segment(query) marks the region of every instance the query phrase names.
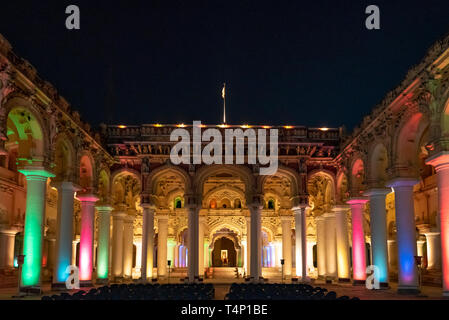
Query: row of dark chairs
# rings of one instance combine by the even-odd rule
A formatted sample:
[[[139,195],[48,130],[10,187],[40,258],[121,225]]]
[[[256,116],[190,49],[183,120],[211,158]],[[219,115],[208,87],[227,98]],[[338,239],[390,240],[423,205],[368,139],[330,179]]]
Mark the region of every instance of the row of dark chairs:
[[[357,298],[350,298],[346,296],[337,297],[336,293],[333,291],[328,292],[328,290],[320,287],[316,287],[306,284],[241,284],[233,283],[228,294],[227,293],[224,300],[360,300]]]
[[[63,292],[59,295],[45,296],[41,300],[49,300],[53,301],[58,300],[210,300],[214,298],[214,288],[212,284],[113,284],[113,285],[90,289],[89,291],[80,290],[73,294]]]

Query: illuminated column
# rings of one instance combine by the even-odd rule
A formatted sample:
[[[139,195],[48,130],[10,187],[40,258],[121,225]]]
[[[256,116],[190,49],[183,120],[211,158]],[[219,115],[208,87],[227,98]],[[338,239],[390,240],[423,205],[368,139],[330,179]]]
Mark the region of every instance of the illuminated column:
[[[56,236],[56,244],[55,264],[53,267],[53,279],[52,288],[61,288],[65,289],[66,287],[65,281],[69,275],[66,271],[68,266],[71,264],[72,252],[73,222],[74,196],[75,193],[78,189],[70,182],[60,182],[52,184],[57,189],[58,193]]]
[[[315,219],[316,221],[317,244],[317,258],[318,278],[326,279],[325,278],[327,273],[326,270],[326,238],[325,223],[323,215],[321,215]]]
[[[296,271],[296,275],[302,279],[302,281],[307,281],[307,249],[306,226],[306,208],[304,205],[303,207],[295,208],[293,209],[295,221],[295,243]]]
[[[157,268],[157,275],[160,277],[165,277],[167,274],[167,248],[168,226],[168,215],[157,215],[158,227],[158,233]]]
[[[26,176],[27,184],[26,209],[24,232],[23,247],[24,263],[22,267],[21,280],[21,287],[40,287],[40,278],[42,262],[43,230],[45,210],[46,188],[46,182],[49,177],[55,176],[42,168],[27,167],[18,171]]]
[[[247,252],[248,248],[247,243],[247,238],[246,236],[242,236],[242,240],[241,240],[243,251],[243,265],[245,272],[246,275],[248,275],[248,267],[247,269],[248,263],[248,256]]]
[[[210,259],[209,248],[210,244],[209,239],[208,237],[205,237],[204,248],[205,261],[205,265],[207,268],[211,266],[210,263]]]
[[[153,259],[154,237],[154,215],[155,209],[154,205],[146,204],[142,204],[143,210],[142,240],[142,260],[141,275],[141,279],[145,282],[153,277]]]
[[[0,269],[10,268],[10,269],[14,268],[14,252],[15,236],[18,230],[7,229],[9,230],[0,230]]]
[[[198,257],[199,255],[198,264],[198,270],[200,276],[204,276],[204,224],[206,219],[204,216],[200,216],[202,217],[199,217],[199,225],[198,229],[199,237],[198,243],[199,241],[199,248]]]
[[[291,224],[292,218],[289,216],[281,216],[282,236],[282,248],[284,263],[284,275],[290,278],[292,267],[292,239]]]
[[[316,244],[315,238],[310,237],[305,238],[307,239],[307,250],[306,265],[307,271],[306,275],[310,276],[311,274],[315,272],[315,270],[313,258],[313,248]]]
[[[349,243],[348,238],[347,216],[347,213],[346,213],[350,206],[342,205],[338,205],[332,210],[335,214],[336,238],[337,261],[338,279],[341,282],[349,282],[351,277],[350,270]]]
[[[435,167],[437,174],[438,196],[439,210],[441,238],[441,255],[443,282],[443,296],[449,296],[449,151],[443,151],[429,158],[426,163]]]
[[[251,274],[250,264],[251,262],[251,220],[250,216],[245,216],[246,222],[247,242],[247,246],[246,255],[247,257],[246,274],[248,278]]]
[[[388,239],[390,240],[387,240],[388,250],[388,256],[389,270],[396,271],[397,271],[397,247],[396,240],[392,239]]]
[[[398,293],[419,293],[419,287],[417,269],[414,257],[417,255],[416,236],[416,229],[414,215],[413,187],[418,181],[414,179],[400,178],[390,181],[389,186],[393,187],[395,196],[395,208],[397,232],[398,260]]]
[[[170,264],[170,268],[173,268],[174,266],[174,262],[176,243],[174,237],[169,237],[167,242],[167,263],[170,259],[171,266]],[[168,263],[167,264],[167,268],[168,267]]]
[[[366,279],[366,249],[363,222],[364,217],[363,216],[364,207],[368,200],[364,198],[353,198],[347,202],[351,206],[352,224],[352,253],[353,275],[353,285],[365,285]]]
[[[119,278],[123,277],[123,241],[124,223],[124,219],[126,215],[123,211],[118,211],[113,213],[113,236],[112,243],[113,241],[112,256],[112,273],[115,278]]]
[[[92,286],[93,255],[94,235],[95,202],[99,200],[94,194],[76,194],[81,203],[81,220],[80,243],[79,271],[80,283],[81,286]]]
[[[190,283],[194,282],[196,277],[198,277],[199,268],[198,270],[199,252],[199,211],[197,207],[193,205],[189,205],[187,209],[188,209],[188,279]]]
[[[71,265],[76,265],[77,257],[77,246],[79,242],[78,235],[77,238],[74,240],[72,240],[72,250]]]
[[[338,276],[337,271],[337,259],[336,236],[336,221],[335,214],[331,213],[327,213],[323,215],[325,222],[325,226],[326,240],[325,244],[326,258],[326,280],[329,281],[335,280]]]
[[[430,270],[440,271],[441,269],[441,241],[440,232],[427,232],[429,233],[425,233],[427,246],[427,252],[428,264],[427,269]]]
[[[371,237],[373,264],[378,268],[380,273],[379,278],[380,286],[386,288],[388,287],[389,278],[388,261],[387,233],[386,210],[386,195],[391,192],[391,189],[372,189],[365,193],[365,195],[369,196],[370,206],[370,217]]]
[[[102,284],[108,283],[109,271],[109,251],[110,229],[110,215],[113,208],[108,205],[96,206],[98,214],[98,236],[96,269],[97,277],[97,283]]]
[[[254,203],[249,206],[251,219],[250,228],[251,228],[250,237],[250,253],[251,251],[250,260],[250,275],[253,282],[258,282],[260,277],[262,276],[261,269],[261,214],[262,206],[259,201],[259,203]]]
[[[134,215],[129,214],[124,218],[123,245],[123,274],[125,278],[132,278],[133,254],[133,246],[134,230],[133,226],[134,222]]]

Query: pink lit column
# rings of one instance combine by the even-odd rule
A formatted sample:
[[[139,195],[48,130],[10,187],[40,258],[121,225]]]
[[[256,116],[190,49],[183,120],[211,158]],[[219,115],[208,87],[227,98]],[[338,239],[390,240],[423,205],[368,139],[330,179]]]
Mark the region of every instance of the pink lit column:
[[[92,286],[93,255],[94,233],[95,203],[99,200],[94,194],[82,194],[77,196],[81,203],[81,220],[80,243],[79,271],[80,283],[81,286]]]
[[[449,296],[449,151],[444,151],[428,159],[427,163],[435,167],[437,173],[438,195],[439,210],[441,234],[440,233],[441,241],[441,256],[442,272],[443,296]]]
[[[417,254],[416,231],[414,210],[413,187],[418,181],[414,179],[406,178],[398,178],[389,182],[388,186],[393,187],[395,196],[395,208],[397,232],[398,270],[398,293],[419,293],[419,288],[417,267],[415,261],[415,257]]]
[[[364,285],[366,281],[366,254],[365,239],[363,225],[363,210],[365,205],[368,200],[364,198],[353,198],[347,202],[351,206],[352,222],[352,253],[353,275],[353,285]]]

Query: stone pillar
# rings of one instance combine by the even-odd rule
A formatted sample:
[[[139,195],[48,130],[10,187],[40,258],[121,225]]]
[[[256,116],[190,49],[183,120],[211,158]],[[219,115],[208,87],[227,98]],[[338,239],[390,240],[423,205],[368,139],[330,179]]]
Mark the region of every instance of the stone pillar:
[[[325,218],[326,245],[325,249],[326,253],[326,281],[332,281],[336,279],[338,275],[337,266],[337,260],[336,237],[336,221],[335,214],[331,213],[327,213],[322,216]]]
[[[397,247],[396,240],[392,239],[388,239],[390,240],[387,240],[388,250],[388,256],[389,270],[393,271],[397,271]]]
[[[72,265],[76,266],[77,256],[77,244],[79,243],[79,239],[78,238],[74,240],[72,240],[72,250],[71,265]]]
[[[281,216],[282,234],[282,248],[284,263],[284,275],[287,277],[291,277],[292,272],[292,239],[291,224],[292,218],[289,216]]]
[[[349,210],[349,206],[345,205],[338,205],[332,210],[335,212],[336,234],[337,265],[338,275],[338,280],[341,282],[350,282],[351,277],[350,270],[350,254],[349,247],[348,232],[347,211]]]
[[[366,279],[366,248],[365,241],[364,228],[363,224],[364,220],[363,213],[365,204],[368,200],[364,198],[353,198],[347,202],[351,206],[352,224],[352,254],[353,276],[353,285],[365,285]]]
[[[429,270],[440,271],[441,269],[441,241],[440,232],[427,232],[429,233],[425,233],[427,246],[427,252],[428,264],[427,269]]]
[[[107,284],[109,275],[109,258],[110,224],[110,215],[112,210],[112,206],[106,205],[102,205],[96,207],[98,214],[98,228],[97,257],[96,264],[97,284]]]
[[[112,240],[113,244],[112,255],[112,273],[115,279],[123,277],[123,245],[124,223],[124,219],[126,215],[123,211],[118,211],[113,213],[113,238]]]
[[[99,198],[92,194],[76,194],[81,203],[81,219],[80,242],[79,272],[80,284],[82,286],[93,286],[92,282],[93,260],[94,238],[95,207],[95,203]]]
[[[153,259],[154,237],[154,218],[155,206],[147,204],[143,204],[143,214],[142,237],[142,260],[141,275],[141,279],[145,282],[153,277]]]
[[[199,229],[198,227],[199,239],[198,241],[199,245],[199,250],[198,257],[199,255],[198,264],[199,276],[204,278],[204,224],[206,220],[206,217],[202,216],[200,217],[199,218]]]
[[[133,245],[134,231],[133,227],[134,221],[134,215],[131,213],[126,216],[124,220],[124,224],[123,247],[123,276],[128,279],[132,278],[133,258]]]
[[[67,267],[71,265],[72,251],[73,223],[74,197],[75,192],[79,190],[72,182],[61,182],[52,184],[58,190],[58,196],[56,230],[55,264],[53,267],[53,279],[52,288],[61,288],[65,290],[66,286],[65,282],[70,273],[66,273]]]
[[[42,264],[43,231],[45,210],[46,188],[46,182],[49,177],[55,176],[43,168],[31,167],[26,167],[18,171],[26,176],[27,184],[26,207],[23,246],[24,264],[22,265],[21,280],[21,287],[40,287],[40,277]]]
[[[389,186],[393,187],[395,195],[395,208],[397,232],[398,258],[398,293],[419,293],[419,288],[417,268],[414,257],[417,255],[416,236],[416,229],[414,215],[413,187],[418,181],[414,179],[402,178],[398,178],[389,182]]]
[[[248,248],[247,243],[247,236],[242,236],[242,241],[241,239],[242,247],[242,252],[243,264],[244,270],[246,275],[248,275],[248,268],[247,270],[248,262],[248,257],[247,252]]]
[[[250,226],[251,230],[250,235],[250,275],[253,282],[258,282],[260,277],[262,276],[261,261],[261,215],[262,205],[258,202],[250,205],[249,206],[251,221]]]
[[[307,272],[307,249],[306,226],[306,206],[301,206],[303,207],[294,208],[295,228],[295,248],[296,276],[300,277],[302,281],[308,281]]]
[[[311,274],[315,272],[314,260],[313,249],[316,244],[317,244],[316,239],[310,236],[308,237],[307,238],[307,255],[306,259],[307,259],[306,267],[307,273],[305,274],[309,274],[309,278]]]
[[[318,278],[325,279],[327,274],[326,269],[326,237],[325,224],[324,217],[322,215],[315,218],[316,222],[317,244],[317,262],[318,274]]]
[[[369,196],[370,206],[370,216],[371,238],[373,264],[378,268],[380,273],[379,276],[380,287],[387,288],[389,280],[388,259],[387,234],[386,209],[386,195],[391,192],[391,189],[372,189],[365,193],[365,195]]]
[[[158,233],[157,268],[157,273],[158,277],[165,277],[167,274],[167,251],[168,229],[168,215],[157,215],[158,227]],[[190,264],[190,259],[189,262]]]
[[[198,276],[199,271],[198,267],[199,255],[199,209],[194,205],[189,205],[187,209],[188,209],[188,282],[193,283]]]
[[[245,218],[246,220],[246,224],[247,240],[247,244],[246,257],[247,255],[246,263],[247,263],[246,267],[246,271],[247,277],[250,277],[251,275],[250,262],[251,264],[251,223],[251,217],[250,216],[246,216]]]
[[[443,151],[429,158],[426,163],[435,167],[437,173],[438,195],[438,210],[440,220],[439,222],[441,242],[441,255],[443,291],[443,296],[449,296],[449,151]]]
[[[14,269],[14,252],[15,236],[18,230],[10,229],[0,230],[0,269]]]

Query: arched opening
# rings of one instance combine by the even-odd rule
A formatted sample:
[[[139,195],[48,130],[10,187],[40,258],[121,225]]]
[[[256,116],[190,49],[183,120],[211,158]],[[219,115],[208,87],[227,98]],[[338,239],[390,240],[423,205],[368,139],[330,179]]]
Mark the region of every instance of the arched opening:
[[[210,208],[212,209],[216,209],[217,207],[217,203],[215,199],[212,199],[210,202]]]
[[[235,248],[234,242],[226,237],[221,237],[216,239],[214,243],[214,248],[212,251],[212,267],[236,267],[237,263],[237,254]]]
[[[175,209],[179,209],[182,208],[182,201],[181,197],[176,197],[174,201],[174,207]]]
[[[268,200],[268,204],[267,208],[270,210],[274,210],[275,208],[275,203],[274,199],[270,199]]]

